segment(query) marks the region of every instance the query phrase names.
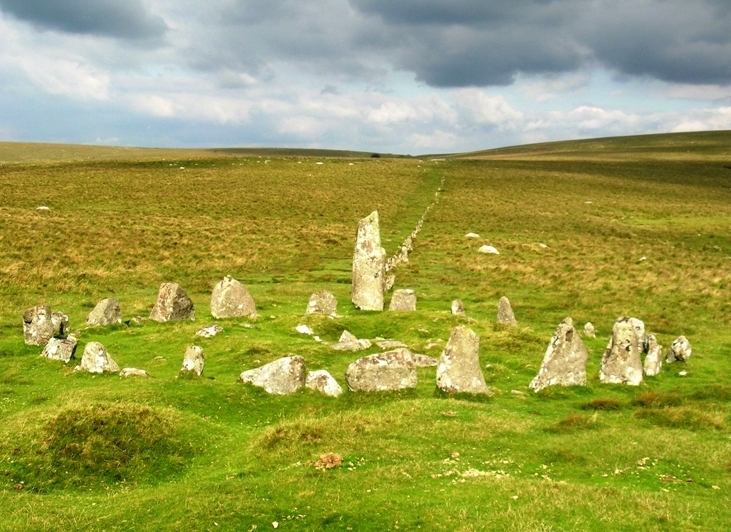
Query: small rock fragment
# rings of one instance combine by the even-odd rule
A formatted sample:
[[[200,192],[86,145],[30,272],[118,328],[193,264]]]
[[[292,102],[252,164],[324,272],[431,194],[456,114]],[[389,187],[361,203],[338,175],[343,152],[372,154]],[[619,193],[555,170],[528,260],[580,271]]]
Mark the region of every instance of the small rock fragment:
[[[146,371],[142,369],[134,368],[125,368],[120,371],[120,376],[125,378],[132,377],[150,377],[150,374]]]
[[[224,331],[222,326],[216,324],[212,324],[202,328],[195,333],[196,336],[204,338],[211,338]]]
[[[596,331],[594,326],[591,322],[587,322],[584,326],[584,336],[588,338],[596,338]]]
[[[460,300],[454,300],[451,304],[451,311],[452,315],[458,315],[462,316],[465,315],[465,308],[462,301]]]
[[[478,250],[479,253],[488,254],[499,254],[499,251],[494,247],[490,245],[482,245]]]

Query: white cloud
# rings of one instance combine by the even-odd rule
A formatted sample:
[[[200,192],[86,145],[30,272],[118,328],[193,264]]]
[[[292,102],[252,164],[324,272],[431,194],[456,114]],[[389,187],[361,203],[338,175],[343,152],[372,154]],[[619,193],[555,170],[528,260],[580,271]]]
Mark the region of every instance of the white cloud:
[[[502,95],[490,96],[480,89],[469,88],[467,89],[460,89],[452,91],[451,95],[455,102],[455,106],[461,113],[461,117],[465,122],[481,125],[492,125],[504,129],[516,129],[524,118],[524,114],[512,108]]]

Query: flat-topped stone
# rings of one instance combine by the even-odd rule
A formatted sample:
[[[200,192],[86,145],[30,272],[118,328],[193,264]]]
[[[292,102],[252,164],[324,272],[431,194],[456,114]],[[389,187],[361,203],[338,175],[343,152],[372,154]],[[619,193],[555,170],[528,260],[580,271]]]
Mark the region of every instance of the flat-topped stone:
[[[198,376],[201,376],[204,370],[205,360],[204,350],[201,346],[191,345],[186,348],[182,365],[180,372],[183,373],[194,374]]]
[[[376,391],[392,391],[413,388],[417,387],[418,375],[410,351],[404,347],[395,350],[389,351],[360,358],[349,365],[345,374],[347,383],[350,390],[367,392]]]
[[[60,360],[67,363],[73,358],[77,345],[77,340],[74,335],[69,335],[66,339],[51,338],[45,346],[41,355],[43,357],[53,360]]]

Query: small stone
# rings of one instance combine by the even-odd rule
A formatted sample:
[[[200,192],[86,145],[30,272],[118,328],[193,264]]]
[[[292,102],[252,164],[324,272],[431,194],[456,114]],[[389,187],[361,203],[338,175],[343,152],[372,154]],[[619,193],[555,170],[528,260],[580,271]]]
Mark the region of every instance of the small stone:
[[[279,359],[258,368],[241,372],[239,379],[241,382],[263,388],[268,393],[276,395],[288,395],[294,393],[305,385],[306,373],[305,361],[301,356],[291,355]]]
[[[389,307],[389,311],[415,311],[417,300],[414,290],[410,289],[399,289],[394,292]]]
[[[509,299],[504,295],[499,301],[498,305],[497,316],[497,323],[505,325],[516,325],[517,323]]]
[[[36,210],[40,211],[44,211],[47,212],[51,210],[48,206],[43,205],[41,206],[36,207]]]
[[[464,393],[489,394],[490,390],[487,386],[479,362],[479,336],[466,326],[457,326],[452,331],[448,342],[440,358],[436,374],[436,384],[442,390],[449,393]]]
[[[666,362],[671,363],[677,361],[686,362],[690,357],[692,353],[692,347],[686,336],[679,336],[671,345],[667,355]]]
[[[357,351],[369,348],[372,345],[369,339],[359,339],[347,330],[344,330],[340,337],[339,342],[331,346],[332,349],[340,351]]]
[[[649,334],[646,339],[646,348],[647,354],[643,364],[644,374],[647,376],[655,376],[659,374],[662,366],[663,357],[662,346],[659,345],[654,334]]]
[[[178,283],[163,283],[160,287],[157,300],[150,315],[150,319],[159,322],[163,322],[183,320],[195,320],[195,314],[194,306],[192,301]]]
[[[476,233],[470,232],[465,235],[465,238],[472,239],[479,239],[480,237],[480,235]]]
[[[106,349],[101,343],[92,341],[86,344],[80,365],[75,368],[77,370],[86,371],[90,373],[119,372],[120,368],[108,353]]]
[[[184,358],[180,372],[185,373],[194,374],[198,376],[202,375],[204,368],[204,351],[202,347],[193,345],[187,347],[184,356]]]
[[[395,350],[363,357],[350,364],[346,371],[346,381],[351,391],[389,391],[415,388],[418,381],[418,375],[410,351],[404,347]]]
[[[478,250],[479,253],[488,254],[499,254],[499,251],[494,247],[490,245],[482,245]]]
[[[308,326],[304,324],[300,324],[295,327],[295,329],[298,333],[307,335],[311,336],[314,335],[314,331]]]
[[[204,338],[211,338],[224,331],[222,326],[216,324],[212,324],[202,328],[195,333],[196,336]]]
[[[99,302],[89,314],[86,320],[86,323],[91,326],[105,326],[114,324],[118,324],[122,322],[122,317],[120,304],[118,300],[113,298],[106,298]]]
[[[643,378],[643,367],[641,357],[644,347],[644,323],[636,318],[622,317],[615,322],[609,344],[602,358],[600,372],[600,381],[604,383],[616,383],[632,385],[639,385]]]
[[[688,372],[686,370],[682,370],[677,374],[680,376],[687,376]]]
[[[308,303],[306,314],[320,314],[332,316],[337,316],[337,300],[331,292],[323,290],[312,294]]]
[[[461,300],[454,300],[451,304],[451,311],[452,315],[457,315],[461,316],[465,315],[465,308]]]
[[[317,370],[307,373],[305,384],[306,387],[332,397],[337,397],[343,393],[343,389],[327,370]]]
[[[584,326],[584,336],[588,338],[596,338],[596,331],[594,326],[591,322],[587,322]]]
[[[549,386],[555,385],[568,386],[585,386],[587,381],[586,372],[586,365],[589,353],[574,326],[571,318],[567,317],[558,326],[548,346],[538,375],[531,381],[529,388],[537,392]]]
[[[120,376],[125,378],[132,377],[150,377],[150,374],[146,371],[142,369],[134,368],[125,368],[120,371]]]
[[[66,363],[73,357],[77,346],[77,340],[74,335],[70,335],[65,339],[51,338],[43,349],[41,356],[53,360],[60,360]]]
[[[217,283],[212,292],[210,306],[213,317],[217,319],[245,317],[255,319],[257,316],[254,299],[244,285],[230,276],[227,276]]]

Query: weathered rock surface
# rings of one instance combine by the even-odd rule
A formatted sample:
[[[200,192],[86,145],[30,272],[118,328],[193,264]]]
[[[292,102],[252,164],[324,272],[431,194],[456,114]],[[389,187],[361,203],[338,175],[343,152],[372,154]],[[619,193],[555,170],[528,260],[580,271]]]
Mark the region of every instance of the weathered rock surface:
[[[320,314],[332,316],[337,316],[337,305],[338,303],[336,297],[331,292],[323,290],[324,291],[319,291],[312,294],[307,305],[306,314]]]
[[[305,384],[306,387],[332,397],[337,397],[343,393],[343,389],[327,370],[315,370],[307,373]]]
[[[465,309],[462,301],[460,300],[454,300],[451,305],[451,311],[452,315],[465,315]]]
[[[399,348],[404,348],[408,347],[406,344],[398,340],[393,340],[381,338],[379,337],[374,340],[375,344],[380,348],[384,350],[391,350]]]
[[[368,216],[360,221],[358,226],[356,242],[354,250],[352,272],[352,303],[361,310],[371,310],[382,311],[384,306],[386,252],[381,246],[378,212],[374,211]]]
[[[55,334],[55,326],[52,320],[52,315],[51,308],[47,305],[39,305],[25,310],[23,316],[23,324],[24,340],[26,345],[44,346]]]
[[[571,318],[567,317],[558,326],[549,344],[540,369],[537,375],[528,386],[536,392],[553,385],[568,386],[585,386],[587,381],[586,372],[586,364],[588,357],[588,352],[584,344],[574,326]]]
[[[479,362],[479,336],[466,326],[458,326],[453,329],[448,342],[440,358],[436,373],[436,383],[441,390],[451,393],[464,393],[489,394],[490,390],[486,384]]]
[[[405,348],[393,350],[360,358],[349,365],[345,374],[348,387],[353,391],[389,391],[406,389],[416,387],[418,380],[417,370],[409,350]]]
[[[588,338],[596,338],[596,331],[594,326],[591,322],[587,322],[584,326],[584,336]]]
[[[394,291],[389,307],[389,311],[415,311],[417,300],[415,292],[411,289],[401,289]]]
[[[498,305],[497,316],[497,323],[505,325],[516,325],[517,323],[509,300],[506,296],[502,296],[499,301]]]
[[[644,347],[644,324],[636,318],[622,317],[615,322],[609,344],[602,358],[600,370],[600,381],[604,383],[615,383],[633,385],[639,385],[643,378],[643,367],[641,357]]]
[[[224,329],[220,325],[215,324],[209,325],[198,330],[195,334],[196,336],[204,338],[211,338],[224,331]]]
[[[300,356],[293,355],[281,358],[270,363],[255,369],[245,371],[240,374],[240,379],[243,383],[252,385],[263,388],[267,393],[278,395],[288,395],[294,393],[305,385],[306,373],[306,368],[304,359]]]
[[[435,358],[425,355],[412,353],[412,360],[417,368],[426,367],[436,367],[439,361]]]
[[[122,317],[120,303],[117,299],[111,298],[106,298],[99,302],[89,314],[86,320],[86,324],[93,326],[105,326],[114,324],[118,324],[122,322]]]
[[[499,254],[499,251],[494,247],[490,245],[482,245],[478,250],[479,253],[488,254]]]
[[[671,345],[667,355],[666,362],[671,363],[677,361],[685,362],[689,359],[692,353],[692,347],[686,336],[679,336]]]
[[[108,353],[106,349],[101,343],[92,341],[86,344],[80,364],[74,370],[85,371],[90,373],[119,372],[120,368]]]
[[[69,325],[69,317],[65,314],[61,312],[53,312],[51,316],[51,321],[53,326],[54,332],[54,337],[59,338],[64,338],[68,335]]]
[[[339,342],[331,346],[332,349],[342,351],[357,351],[369,348],[373,344],[367,339],[359,339],[347,330],[344,330],[340,337]]]
[[[149,373],[143,369],[133,368],[125,368],[120,371],[120,376],[125,378],[132,377],[150,377]]]
[[[77,346],[77,340],[73,335],[69,335],[66,339],[51,338],[45,346],[41,355],[46,358],[53,360],[60,360],[66,363],[73,357]]]
[[[658,343],[654,334],[649,334],[646,339],[646,348],[647,354],[645,358],[643,366],[644,368],[644,374],[647,376],[654,376],[660,373],[663,361],[662,356],[663,358],[662,346]]]
[[[160,287],[157,300],[150,315],[150,319],[160,322],[176,321],[181,320],[195,320],[195,315],[194,304],[183,289],[176,283],[163,283]]]
[[[201,376],[204,370],[205,360],[204,351],[202,347],[193,345],[187,347],[184,356],[184,358],[180,372],[183,373],[192,373],[198,376]]]
[[[217,283],[212,292],[210,306],[213,317],[218,319],[244,317],[253,318],[257,317],[255,302],[248,290],[243,284],[230,276],[227,276]]]

